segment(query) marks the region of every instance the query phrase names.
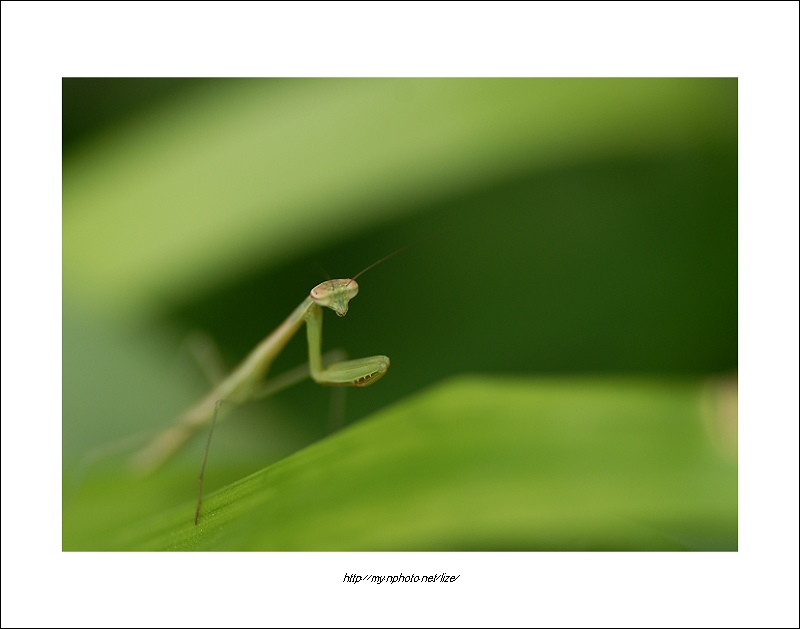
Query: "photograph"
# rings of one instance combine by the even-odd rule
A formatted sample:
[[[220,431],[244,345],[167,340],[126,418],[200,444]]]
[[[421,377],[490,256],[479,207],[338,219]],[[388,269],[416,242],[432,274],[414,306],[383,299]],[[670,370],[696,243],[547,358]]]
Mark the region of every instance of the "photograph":
[[[735,551],[739,549],[738,406],[738,79],[728,78],[82,78],[62,78],[62,274],[63,290],[62,551]]]

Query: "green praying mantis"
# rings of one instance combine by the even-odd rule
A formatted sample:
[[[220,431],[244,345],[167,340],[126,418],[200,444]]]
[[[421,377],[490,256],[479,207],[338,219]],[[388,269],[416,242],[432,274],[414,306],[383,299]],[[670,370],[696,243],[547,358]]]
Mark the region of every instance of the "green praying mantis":
[[[287,385],[278,378],[267,383],[266,378],[270,365],[305,322],[307,328],[308,354],[308,369],[303,368],[303,374],[308,373],[314,381],[322,385],[365,387],[377,382],[389,370],[390,358],[382,355],[337,362],[324,366],[322,351],[322,321],[323,307],[331,309],[340,317],[344,317],[348,311],[350,301],[358,294],[359,288],[356,278],[412,245],[407,245],[372,264],[349,279],[334,279],[323,282],[312,289],[310,293],[278,327],[255,347],[236,369],[195,405],[179,416],[174,425],[157,435],[134,458],[135,465],[142,471],[150,471],[161,465],[189,440],[200,429],[210,423],[209,432],[198,479],[195,525],[199,523],[202,500],[203,480],[213,430],[222,404],[241,404],[268,396]],[[293,375],[288,380],[297,380]]]

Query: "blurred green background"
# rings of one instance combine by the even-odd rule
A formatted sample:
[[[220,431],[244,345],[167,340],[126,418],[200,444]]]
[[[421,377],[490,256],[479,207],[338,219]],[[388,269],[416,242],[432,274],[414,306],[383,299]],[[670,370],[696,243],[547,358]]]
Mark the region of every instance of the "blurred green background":
[[[737,549],[736,389],[737,349],[737,83],[736,79],[63,79],[63,389],[64,549],[196,548],[201,549],[597,550]],[[213,337],[231,368],[324,278],[351,276],[383,255],[431,236],[360,278],[361,291],[344,320],[325,314],[325,348],[344,348],[351,357],[386,353],[393,362],[387,377],[368,389],[347,391],[341,431],[331,432],[331,409],[343,401],[308,381],[271,399],[233,411],[215,434],[207,473],[208,517],[200,527],[190,526],[201,438],[155,476],[141,480],[126,471],[123,449],[96,450],[119,439],[161,427],[208,389],[184,342],[198,330]],[[275,363],[275,374],[305,361],[305,340],[299,335]]]

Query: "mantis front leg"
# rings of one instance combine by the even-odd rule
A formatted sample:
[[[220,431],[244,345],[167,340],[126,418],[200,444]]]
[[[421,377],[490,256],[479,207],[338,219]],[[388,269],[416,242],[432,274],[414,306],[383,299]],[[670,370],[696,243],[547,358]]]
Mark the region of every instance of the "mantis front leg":
[[[322,339],[322,309],[316,304],[312,304],[305,315],[306,321],[309,352],[309,370],[311,377],[315,382],[325,385],[362,387],[370,385],[379,379],[387,372],[390,365],[389,357],[380,355],[334,363],[326,367],[322,365],[321,343]]]

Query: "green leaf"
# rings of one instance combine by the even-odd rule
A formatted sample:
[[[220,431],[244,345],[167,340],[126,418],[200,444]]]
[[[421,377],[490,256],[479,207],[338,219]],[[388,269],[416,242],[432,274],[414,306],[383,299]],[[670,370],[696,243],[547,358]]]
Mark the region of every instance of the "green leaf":
[[[194,502],[187,499],[180,506],[148,517],[145,505],[157,510],[165,482],[178,482],[174,475],[143,481],[118,472],[97,474],[86,480],[72,504],[72,514],[99,502],[105,491],[104,520],[114,511],[122,522],[106,523],[103,535],[82,536],[65,520],[65,549],[164,550],[726,550],[737,550],[737,468],[735,462],[735,389],[691,381],[593,378],[508,378],[462,377],[445,382],[377,413],[205,498],[200,525],[193,525]]]

